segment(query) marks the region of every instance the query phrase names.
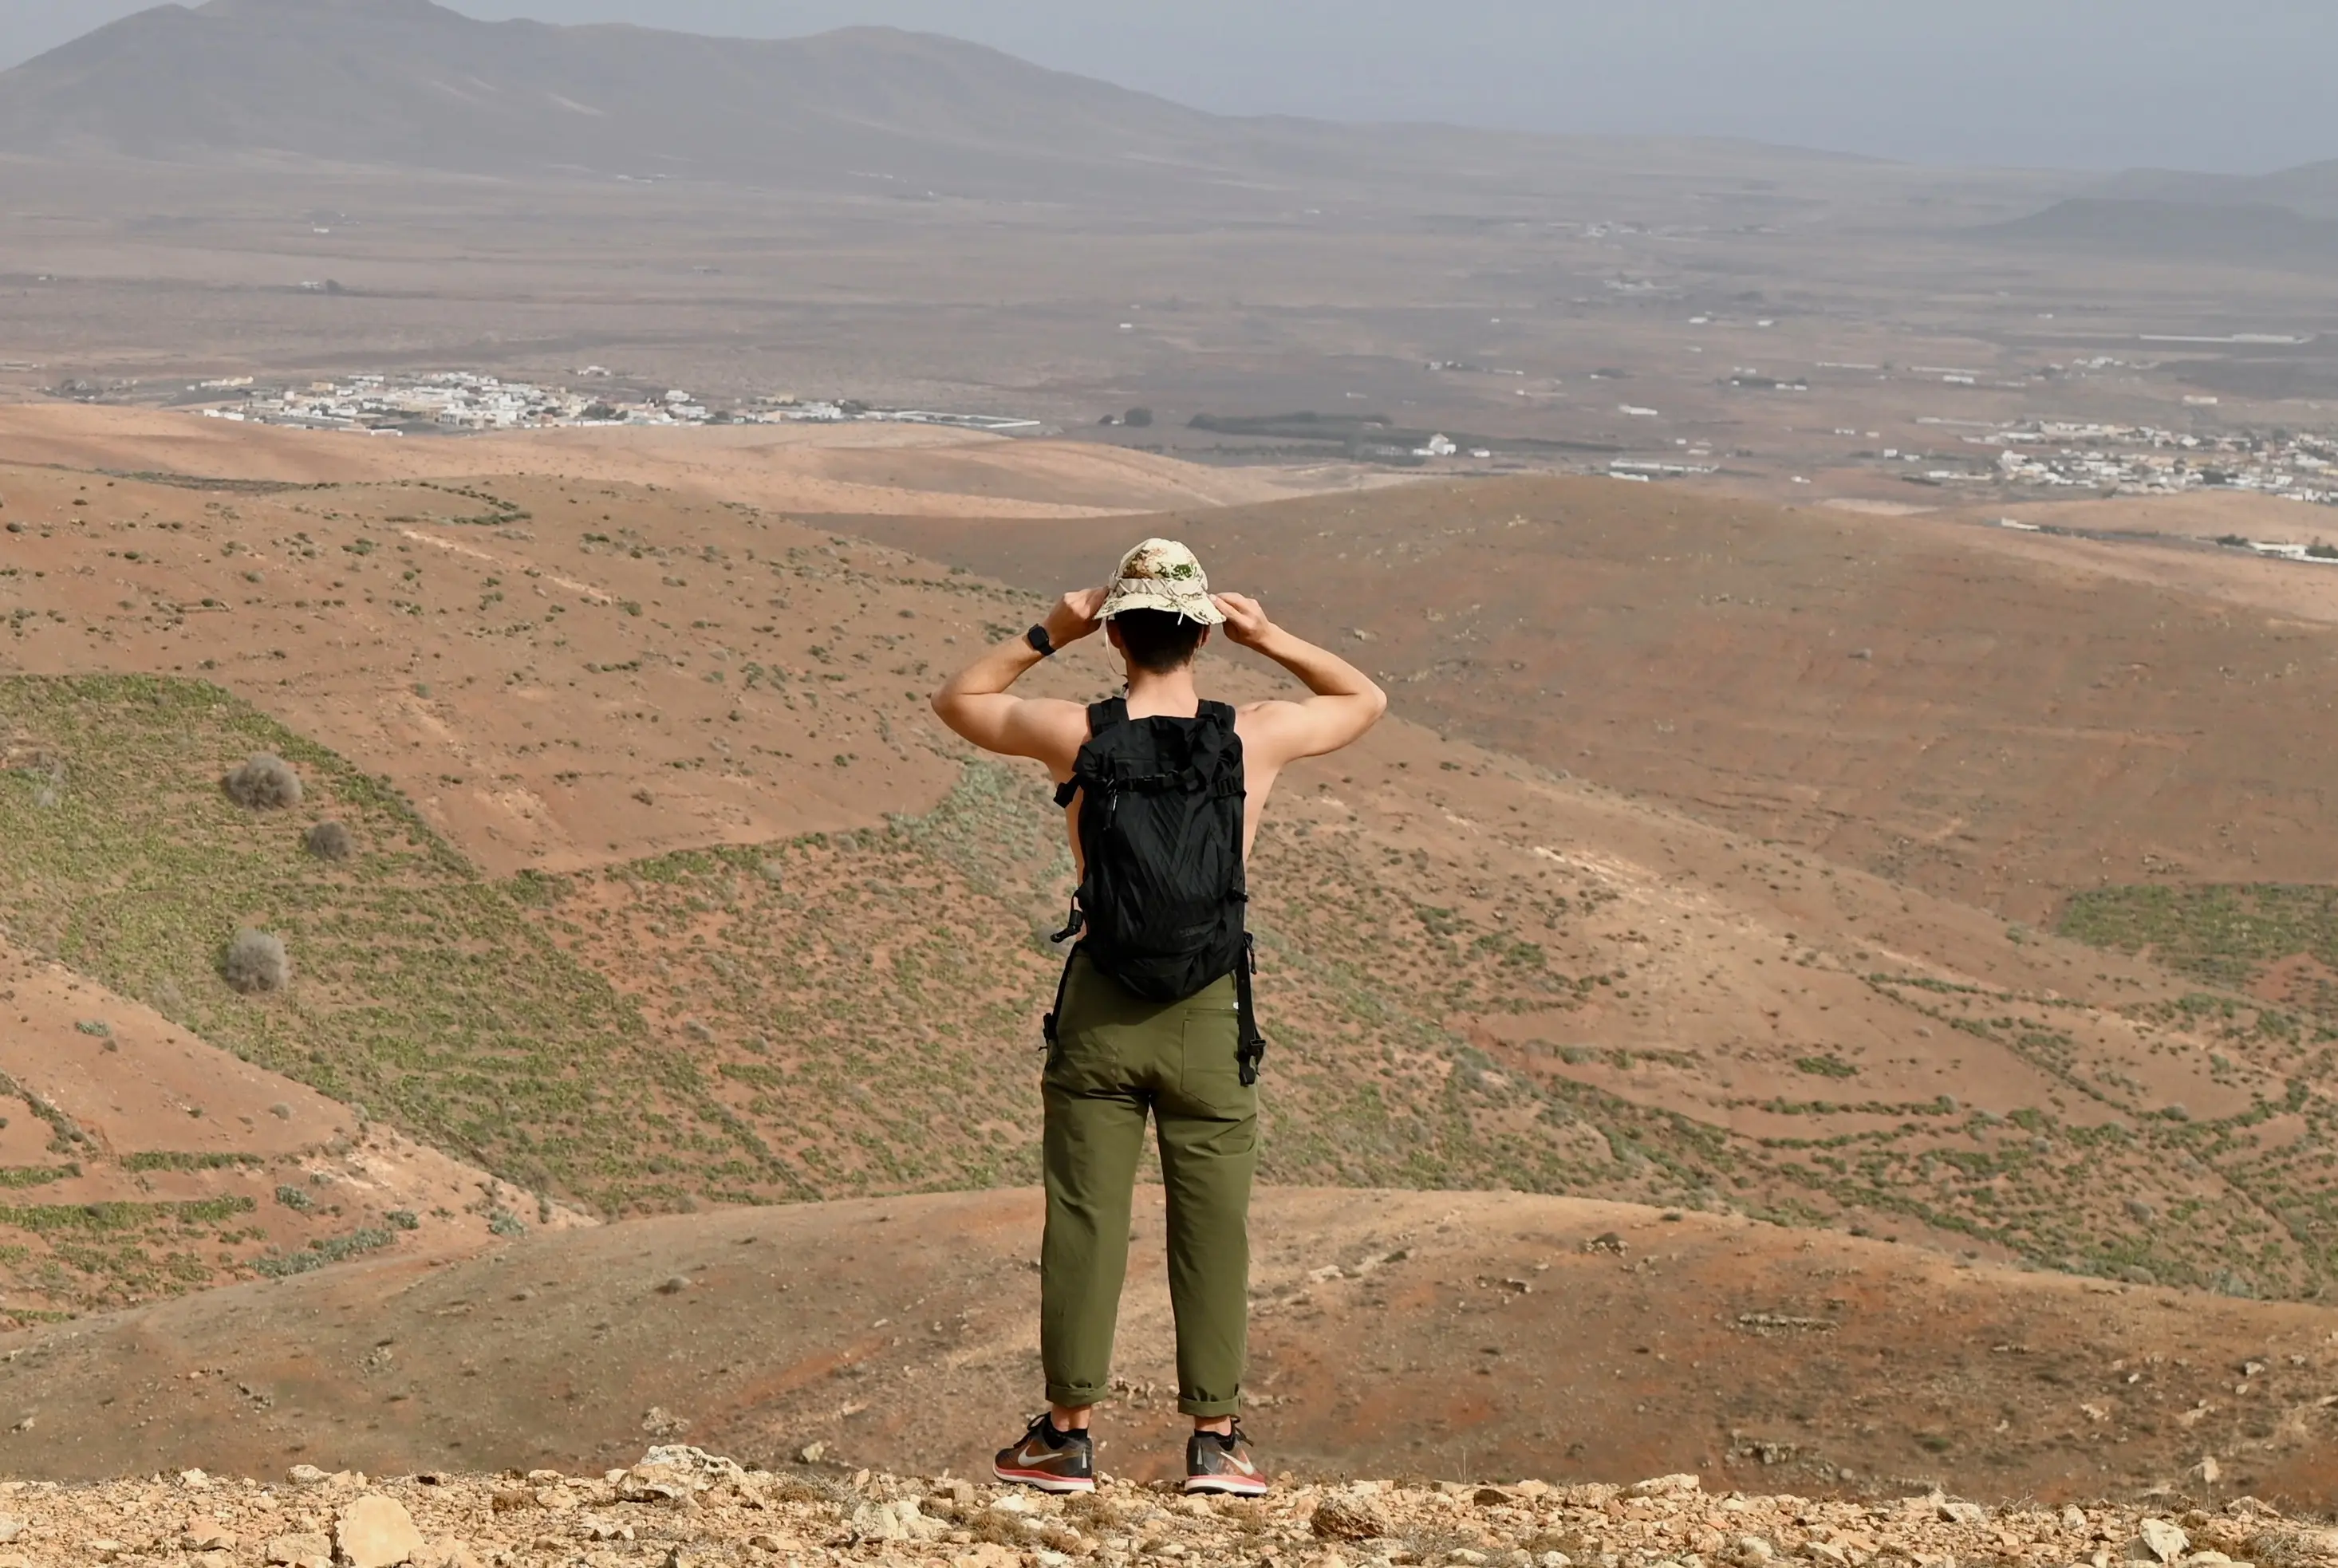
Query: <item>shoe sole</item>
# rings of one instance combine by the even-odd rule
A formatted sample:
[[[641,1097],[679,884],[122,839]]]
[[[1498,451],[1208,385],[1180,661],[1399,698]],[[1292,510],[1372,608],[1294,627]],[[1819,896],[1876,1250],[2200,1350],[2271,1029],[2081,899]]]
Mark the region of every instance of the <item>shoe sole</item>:
[[[1050,1494],[1066,1494],[1094,1493],[1096,1487],[1093,1478],[1068,1477],[1043,1472],[1013,1469],[995,1463],[993,1468],[994,1478],[1003,1483],[1030,1486]]]
[[[1243,1496],[1262,1496],[1271,1490],[1271,1484],[1267,1480],[1235,1477],[1209,1476],[1205,1477],[1189,1477],[1184,1484],[1184,1493],[1189,1495],[1209,1494]]]

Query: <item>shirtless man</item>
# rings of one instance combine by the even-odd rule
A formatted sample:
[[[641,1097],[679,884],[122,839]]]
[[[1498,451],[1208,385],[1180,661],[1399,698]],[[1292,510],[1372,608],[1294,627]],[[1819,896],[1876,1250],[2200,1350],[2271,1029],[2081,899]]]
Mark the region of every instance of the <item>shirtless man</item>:
[[[1256,1495],[1268,1488],[1238,1424],[1246,1348],[1248,1265],[1247,1210],[1258,1148],[1253,1032],[1248,1016],[1248,949],[1241,925],[1243,867],[1272,787],[1291,762],[1336,751],[1359,740],[1386,711],[1386,694],[1349,662],[1277,627],[1253,598],[1210,592],[1200,564],[1182,544],[1150,539],[1125,556],[1113,585],[1066,593],[1040,626],[987,652],[933,697],[934,711],[956,732],[987,751],[1043,762],[1058,786],[1082,877],[1089,935],[1067,965],[1044,1075],[1046,1229],[1042,1252],[1042,1354],[1049,1409],[994,1461],[997,1477],[1062,1493],[1094,1489],[1091,1410],[1106,1395],[1135,1180],[1148,1112],[1155,1122],[1166,1190],[1170,1285],[1176,1328],[1181,1411],[1194,1422],[1187,1451],[1187,1491]],[[1196,814],[1153,838],[1108,844],[1080,816],[1117,760],[1119,773],[1220,769],[1216,795],[1240,800],[1238,858],[1231,811],[1223,828]],[[1214,860],[1225,859],[1223,924],[1172,962],[1144,949],[1145,909],[1101,908],[1136,901],[1127,888],[1208,876]],[[1025,672],[1103,626],[1126,675],[1125,706],[1017,698],[1009,690]],[[1302,701],[1266,701],[1233,710],[1200,698],[1194,659],[1221,626],[1229,641],[1279,663],[1312,693]],[[1099,888],[1089,877],[1089,854],[1155,856],[1157,871]],[[1206,813],[1207,780],[1160,808]],[[1139,822],[1153,801],[1131,796],[1103,816]],[[1196,990],[1154,984],[1182,962]]]

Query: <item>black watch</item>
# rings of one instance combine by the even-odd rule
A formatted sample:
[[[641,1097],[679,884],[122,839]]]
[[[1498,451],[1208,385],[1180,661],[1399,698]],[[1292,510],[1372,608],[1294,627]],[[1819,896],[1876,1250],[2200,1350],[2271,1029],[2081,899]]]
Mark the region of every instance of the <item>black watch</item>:
[[[1026,634],[1025,642],[1044,659],[1054,657],[1056,650],[1044,624],[1034,624]]]

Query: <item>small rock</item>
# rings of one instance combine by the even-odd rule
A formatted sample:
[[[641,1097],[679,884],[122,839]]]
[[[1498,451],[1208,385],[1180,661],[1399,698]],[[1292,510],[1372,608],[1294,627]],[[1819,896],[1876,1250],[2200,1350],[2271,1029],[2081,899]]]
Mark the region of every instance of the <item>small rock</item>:
[[[979,1543],[952,1558],[953,1568],[1017,1568],[1020,1556],[1010,1549],[992,1543]]]
[[[266,1542],[263,1549],[265,1563],[283,1568],[331,1568],[331,1544],[324,1534],[293,1534],[278,1536]]]
[[[1735,1544],[1735,1556],[1740,1563],[1750,1565],[1768,1563],[1775,1555],[1775,1549],[1768,1540],[1761,1536],[1749,1534],[1739,1537]]]
[[[1551,1550],[1543,1553],[1536,1559],[1537,1568],[1575,1568],[1572,1560],[1567,1553]]]
[[[1849,1568],[1850,1557],[1845,1549],[1832,1543],[1812,1541],[1805,1544],[1803,1551],[1813,1559],[1832,1568]]]
[[[480,1559],[467,1544],[454,1537],[444,1537],[427,1544],[413,1560],[413,1568],[482,1568]]]
[[[945,1521],[925,1515],[915,1500],[906,1499],[893,1502],[863,1504],[851,1517],[850,1529],[863,1540],[882,1542],[927,1541],[938,1540],[949,1528]]]
[[[341,1511],[336,1528],[337,1554],[345,1568],[394,1568],[411,1563],[426,1544],[407,1509],[395,1500],[378,1494],[368,1494],[356,1499]]]
[[[2189,1544],[2188,1535],[2178,1526],[2166,1519],[2147,1518],[2141,1522],[2138,1539],[2130,1547],[2129,1557],[2132,1561],[2173,1563],[2185,1555]]]
[[[188,1522],[182,1544],[184,1550],[194,1552],[233,1551],[238,1544],[237,1537],[212,1519],[191,1518]]]
[[[121,1541],[102,1537],[86,1542],[86,1549],[93,1558],[102,1563],[109,1563],[128,1553],[129,1548]]]
[[[827,1453],[825,1442],[816,1441],[806,1446],[800,1451],[799,1457],[801,1462],[809,1465],[820,1464],[826,1458]]]
[[[178,1478],[182,1486],[191,1491],[199,1492],[208,1490],[211,1485],[211,1480],[205,1472],[197,1468],[182,1472]]]
[[[0,1515],[0,1544],[14,1543],[21,1536],[26,1525],[23,1520],[9,1515]]]
[[[1693,1494],[1701,1492],[1701,1479],[1695,1475],[1684,1473],[1645,1479],[1627,1489],[1629,1496],[1654,1497]]]
[[[234,1561],[232,1553],[226,1550],[212,1549],[190,1553],[186,1560],[187,1568],[232,1568]]]
[[[1486,1553],[1469,1548],[1456,1548],[1447,1553],[1446,1561],[1461,1568],[1478,1568],[1489,1561]]]
[[[1945,1522],[1976,1528],[1987,1523],[1988,1512],[1982,1505],[1967,1501],[1944,1499],[1938,1505],[1939,1516]]]
[[[1390,1518],[1378,1502],[1367,1495],[1334,1494],[1319,1501],[1311,1522],[1311,1529],[1318,1538],[1329,1540],[1364,1541],[1393,1534]]]
[[[617,1485],[618,1500],[630,1503],[663,1504],[686,1506],[693,1503],[695,1488],[689,1473],[674,1465],[644,1463],[630,1468]]]
[[[746,1544],[750,1550],[765,1553],[775,1553],[784,1549],[778,1538],[767,1533],[757,1533],[747,1537]]]
[[[291,1466],[288,1473],[288,1481],[294,1485],[303,1487],[320,1485],[329,1479],[328,1474],[315,1465],[300,1464]]]
[[[2061,1527],[2068,1533],[2083,1535],[2088,1530],[2088,1521],[2084,1512],[2074,1504],[2065,1507],[2060,1517]]]

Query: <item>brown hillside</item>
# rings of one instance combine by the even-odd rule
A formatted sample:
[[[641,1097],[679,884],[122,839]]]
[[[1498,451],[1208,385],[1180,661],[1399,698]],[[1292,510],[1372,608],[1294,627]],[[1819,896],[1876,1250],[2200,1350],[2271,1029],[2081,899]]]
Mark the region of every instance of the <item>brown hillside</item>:
[[[1175,514],[1154,524],[1194,543],[1220,583],[1257,589],[1296,623],[1351,628],[1351,649],[1391,684],[1399,712],[1469,740],[2023,919],[2049,916],[2070,890],[2157,877],[2203,881],[2338,880],[2338,842],[2326,833],[2338,628],[2253,613],[2211,597],[2089,569],[2083,556],[2024,557],[1978,547],[1954,531],[1832,513],[1795,512],[1663,488],[1587,479],[1505,481],[1286,502],[1258,510]],[[1036,589],[1084,583],[1109,566],[1090,526],[1036,523],[962,527],[908,519],[850,524],[854,531]]]
[[[1276,1463],[1307,1475],[1353,1474],[1606,1479],[1695,1470],[1713,1485],[1870,1496],[1938,1485],[1968,1495],[2048,1500],[2205,1490],[2186,1472],[2215,1455],[2227,1489],[2318,1504],[2331,1495],[2338,1314],[1953,1265],[1932,1253],[1715,1218],[1519,1195],[1272,1191],[1260,1203],[1252,1425]],[[830,1465],[971,1472],[1034,1398],[1035,1196],[1006,1192],[673,1218],[535,1239],[469,1262],[390,1259],[181,1300],[6,1341],[0,1412],[32,1424],[0,1436],[0,1462],[15,1475],[80,1480],[162,1469],[276,1475],[293,1463],[385,1473],[501,1466],[597,1472],[665,1439],[777,1464],[817,1443]],[[1103,1415],[1104,1466],[1123,1475],[1154,1475],[1176,1455],[1157,1189],[1147,1189],[1121,1332],[1124,1390]]]
[[[278,866],[227,909],[191,892],[186,926],[118,932],[88,871],[50,848],[28,775],[9,897],[46,949],[134,995],[179,985],[216,1037],[546,1194],[611,1212],[994,1183],[1028,1174],[1032,1028],[1055,976],[1035,934],[1061,907],[1064,857],[1031,777],[966,763],[922,708],[938,671],[1032,618],[1033,599],[913,557],[693,498],[530,479],[245,494],[26,471],[9,506],[6,648],[34,671],[154,671],[220,682],[406,792],[425,821],[490,873],[532,877],[478,887],[427,845],[403,850],[440,891],[395,949],[350,937],[348,900],[217,804],[216,775],[243,741],[203,730],[204,754],[175,752],[129,690],[91,708],[84,775],[161,769],[106,810],[142,811],[142,796],[197,801],[228,867]],[[2316,1040],[2256,1008],[2200,1015],[2177,1005],[2187,986],[2147,966],[2008,927],[1997,917],[1391,722],[1352,755],[1294,772],[1259,853],[1259,916],[1272,965],[1273,1175],[1292,1182],[1522,1188],[1748,1210],[2100,1273],[2285,1294],[2318,1289],[2326,1274],[2329,1103]],[[447,1021],[415,1013],[404,965],[467,962],[450,920],[488,919],[524,1019],[486,995],[467,1050],[496,1050],[500,1102],[483,1101],[453,1055],[418,1076],[403,1042]],[[287,921],[319,984],[260,1008],[217,985],[211,922]],[[1046,671],[1042,689],[1094,697],[1109,679],[1094,646]],[[559,1086],[584,1065],[565,1039],[608,1053],[585,1110]],[[1250,664],[1211,664],[1235,695],[1275,690]],[[25,691],[27,725],[77,724]]]
[[[0,1257],[7,1260],[0,1319],[16,1326],[324,1264],[391,1248],[409,1258],[458,1256],[491,1241],[490,1216],[520,1199],[487,1174],[203,1041],[156,1013],[0,940]],[[557,1208],[540,1217],[559,1226],[590,1222]]]

